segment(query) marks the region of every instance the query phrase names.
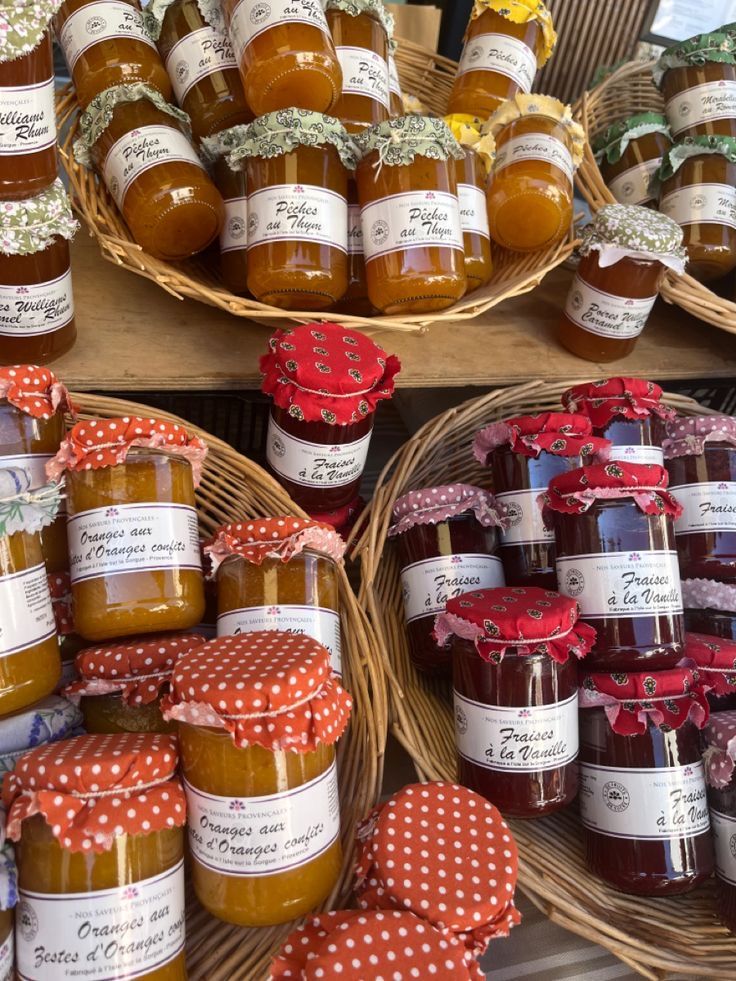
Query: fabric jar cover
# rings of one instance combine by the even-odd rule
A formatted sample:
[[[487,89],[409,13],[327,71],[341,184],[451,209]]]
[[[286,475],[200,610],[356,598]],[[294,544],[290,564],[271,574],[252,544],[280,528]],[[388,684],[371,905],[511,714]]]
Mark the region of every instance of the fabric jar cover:
[[[164,717],[193,725],[225,729],[239,748],[258,745],[272,752],[287,750],[300,753],[312,752],[320,745],[335,744],[346,728],[352,707],[352,699],[340,685],[331,669],[329,652],[317,641],[305,634],[293,634],[282,631],[258,631],[240,635],[215,638],[179,658],[172,674],[170,691],[162,697],[161,706]]]
[[[425,115],[406,114],[383,121],[368,128],[353,136],[361,161],[374,153],[378,157],[372,165],[378,173],[382,167],[409,166],[418,156],[437,161],[462,160],[466,150],[461,146],[444,120]]]
[[[176,775],[178,761],[175,737],[166,735],[124,733],[111,735],[83,735],[32,750],[19,759],[14,770],[3,782],[2,797],[7,809],[7,835],[12,841],[20,840],[23,820],[38,814],[43,816],[61,847],[74,852],[105,852],[112,848],[116,838],[123,834],[140,835],[182,826],[186,818],[186,806],[183,788]]]
[[[687,662],[696,668],[705,685],[713,695],[720,696],[736,693],[736,641],[709,635],[687,632],[685,641],[683,665]]]
[[[77,413],[66,388],[48,368],[31,365],[17,365],[13,366],[0,366],[0,399],[4,399],[24,413],[38,419],[49,419],[58,412],[69,412],[73,417]]]
[[[643,513],[654,516],[663,514],[678,519],[682,512],[682,506],[666,489],[669,484],[669,475],[662,466],[651,464],[642,464],[615,461],[580,468],[555,476],[550,482],[547,492],[539,497],[544,505],[557,512],[567,514],[583,514],[598,500],[632,498]]]
[[[0,63],[12,61],[31,52],[40,44],[43,37],[50,28],[52,19],[64,0],[11,0],[0,7]]]
[[[596,639],[596,629],[579,620],[580,610],[576,601],[557,592],[531,587],[497,587],[467,593],[449,600],[445,612],[436,616],[434,636],[438,644],[444,646],[451,635],[473,642],[479,655],[486,661],[500,663],[508,649],[513,648],[519,655],[546,654],[559,663],[565,663],[571,655],[581,660],[592,648]]]
[[[733,613],[736,609],[736,586],[712,580],[702,579],[693,579],[689,580],[682,580],[682,588],[683,604],[685,609],[711,609],[723,612]]]
[[[9,536],[19,532],[36,533],[53,523],[57,516],[61,501],[61,487],[56,484],[48,484],[36,489],[31,489],[31,476],[29,471],[21,467],[0,468],[0,536]]]
[[[725,30],[701,34],[675,44],[665,49],[653,69],[653,78],[656,85],[660,88],[665,74],[670,69],[682,67],[702,66],[708,63],[736,64],[736,39],[731,37]]]
[[[592,436],[592,425],[590,419],[581,414],[547,412],[534,415],[515,417],[502,422],[492,423],[477,433],[473,446],[474,457],[483,465],[487,464],[489,454],[498,447],[508,445],[513,452],[531,458],[538,458],[542,451],[558,456],[573,457],[583,455],[607,458],[606,452],[612,444],[608,440]]]
[[[57,178],[52,185],[36,196],[0,203],[0,255],[13,256],[31,255],[44,251],[58,238],[71,241],[79,228],[79,223],[73,216],[71,201],[61,180]]]
[[[593,143],[593,149],[596,160],[599,164],[604,160],[613,165],[619,162],[632,141],[639,139],[652,134],[663,134],[671,143],[672,137],[668,121],[662,113],[644,112],[616,122],[607,128]]]
[[[611,422],[618,419],[633,421],[643,420],[653,416],[666,420],[675,419],[676,411],[663,404],[661,400],[663,393],[661,387],[655,383],[639,379],[618,377],[575,386],[566,391],[562,397],[562,403],[566,410],[572,413],[581,413],[589,417],[594,428],[604,428]]]
[[[649,262],[658,262],[679,275],[684,274],[688,251],[683,246],[683,229],[673,219],[652,209],[637,205],[607,204],[600,209],[591,223],[584,230],[578,252],[584,258],[594,252],[598,252],[598,263],[601,269],[606,269],[627,258]]]
[[[392,515],[395,523],[388,531],[389,536],[400,535],[416,525],[434,525],[463,514],[472,513],[478,522],[484,527],[494,527],[505,528],[507,521],[501,507],[490,492],[468,484],[456,484],[418,490],[409,492],[396,500]]]
[[[0,910],[9,910],[14,908],[18,901],[17,870],[13,848],[10,843],[5,843],[0,850]]]
[[[261,565],[265,559],[276,559],[286,563],[306,549],[321,553],[337,563],[342,560],[345,550],[345,543],[333,527],[327,524],[307,519],[285,516],[259,519],[225,525],[219,528],[213,537],[204,547],[204,554],[209,557],[213,575],[228,556],[238,556],[255,565]]]
[[[48,583],[56,625],[56,632],[59,637],[65,637],[74,633],[74,627],[70,573],[66,571],[48,574]]]
[[[736,417],[724,415],[678,417],[667,424],[667,434],[663,442],[664,459],[671,459],[684,456],[701,455],[705,450],[706,444],[711,442],[724,443],[736,447]]]
[[[557,41],[557,35],[554,29],[551,14],[542,0],[475,0],[470,18],[474,19],[482,15],[487,9],[496,13],[515,24],[525,24],[531,21],[536,21],[540,27],[543,42],[543,46],[537,63],[540,69],[550,58]]]
[[[271,159],[298,151],[300,147],[322,147],[334,149],[346,170],[353,171],[357,165],[356,146],[340,119],[315,111],[292,107],[273,111],[258,117],[246,125],[243,133],[230,150],[227,157],[228,166],[234,171],[241,170],[241,161],[251,158]]]
[[[0,720],[0,780],[5,773],[13,770],[19,758],[35,747],[54,743],[68,738],[82,725],[83,719],[78,707],[59,695],[51,695],[24,710]]]
[[[706,748],[704,755],[705,774],[707,783],[714,788],[721,789],[728,787],[732,779],[736,760],[736,709],[715,713],[711,716],[704,733]]]
[[[365,335],[337,324],[300,324],[291,331],[279,329],[269,340],[269,352],[260,359],[260,369],[263,375],[262,390],[264,394],[272,396],[275,404],[298,421],[345,425],[356,422],[375,411],[378,401],[391,398],[394,390],[394,378],[402,368],[396,355],[389,355]]]
[[[456,113],[444,116],[444,121],[459,144],[463,147],[474,150],[480,160],[486,178],[490,174],[496,153],[495,139],[489,134],[482,134],[483,120],[479,117],[464,113]]]

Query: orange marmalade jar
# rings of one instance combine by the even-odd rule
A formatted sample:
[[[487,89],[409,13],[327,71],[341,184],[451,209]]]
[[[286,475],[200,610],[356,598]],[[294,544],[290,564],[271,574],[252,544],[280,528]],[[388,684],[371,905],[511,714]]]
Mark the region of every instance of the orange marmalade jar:
[[[348,233],[347,237],[348,259],[348,287],[342,299],[336,307],[337,311],[359,316],[369,317],[374,311],[368,296],[367,279],[362,227],[357,185],[354,174],[348,178]]]
[[[186,981],[185,943],[183,833],[186,803],[176,772],[178,762],[175,737],[144,734],[86,735],[34,749],[22,757],[3,785],[3,800],[8,810],[7,835],[16,845],[19,897],[16,918],[17,970],[24,977],[59,981],[84,975],[103,979],[135,977],[141,981]]]
[[[421,116],[404,116],[380,124],[357,135],[355,139],[361,158],[357,171],[357,178],[369,298],[374,307],[386,314],[419,314],[447,308],[464,296],[467,284],[464,265],[464,243],[460,217],[454,161],[464,160],[464,151],[442,120]]]
[[[202,140],[202,149],[210,163],[213,180],[223,199],[225,216],[219,238],[220,272],[224,285],[234,294],[247,295],[247,239],[248,221],[245,171],[241,168],[232,170],[226,156],[240,143],[247,133],[247,127],[238,125]]]
[[[457,187],[464,244],[465,266],[468,294],[486,284],[491,278],[493,267],[486,193],[488,177],[495,155],[495,142],[491,136],[481,136],[481,121],[476,117],[458,115],[445,117],[446,122],[465,151],[464,159],[456,164]]]
[[[448,109],[450,113],[464,113],[487,118],[504,102],[517,94],[531,92],[537,70],[545,64],[551,55],[557,40],[550,14],[542,0],[475,0],[456,77],[450,97]]]
[[[82,637],[92,641],[170,630],[187,630],[200,622],[205,604],[194,487],[198,485],[207,446],[176,424],[148,418],[127,417],[80,422],[70,430],[56,457],[48,464],[48,472],[57,481],[64,473],[68,506],[69,554],[75,628]]]
[[[162,703],[165,718],[177,720],[187,806],[192,879],[197,899],[213,916],[243,926],[267,926],[286,922],[312,911],[330,895],[341,871],[340,811],[334,746],[347,725],[353,701],[331,673],[329,652],[311,637],[275,631],[260,631],[237,637],[220,637],[179,658],[172,677],[171,690]]]
[[[631,205],[646,205],[657,209],[657,196],[652,179],[661,165],[663,156],[672,144],[672,136],[665,115],[653,112],[644,112],[613,124],[595,141],[594,150],[604,181],[613,195],[619,203]]]
[[[223,8],[243,81],[247,102],[256,117],[292,106],[323,113],[333,109],[342,91],[342,73],[323,8],[322,0],[273,0],[269,3],[255,3],[251,0],[223,0]]]

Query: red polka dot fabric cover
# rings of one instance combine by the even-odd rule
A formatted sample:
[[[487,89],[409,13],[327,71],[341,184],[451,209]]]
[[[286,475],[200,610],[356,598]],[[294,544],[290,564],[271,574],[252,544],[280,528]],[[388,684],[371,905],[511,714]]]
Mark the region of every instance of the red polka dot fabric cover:
[[[592,424],[589,418],[581,414],[547,412],[536,415],[522,416],[491,424],[476,434],[473,449],[475,457],[481,464],[487,464],[489,453],[501,446],[509,446],[514,453],[537,459],[542,451],[558,456],[596,455],[604,459],[611,445],[610,441],[592,435]]]
[[[260,367],[263,374],[262,392],[273,397],[275,404],[300,421],[344,425],[356,422],[375,411],[378,401],[391,398],[394,391],[394,379],[401,369],[399,358],[388,354],[364,334],[337,324],[313,323],[296,326],[293,330],[278,330],[269,341],[270,352],[261,358]]]
[[[662,443],[665,459],[671,459],[677,457],[702,454],[707,443],[726,443],[736,447],[736,418],[724,415],[679,417],[667,424],[667,434]]]
[[[179,658],[172,674],[170,693],[163,695],[161,706],[164,717],[195,725],[226,728],[239,748],[258,745],[273,752],[287,750],[303,753],[312,752],[321,744],[329,745],[337,741],[347,727],[353,700],[338,682],[331,669],[329,651],[306,634],[293,634],[281,631],[258,631],[241,635],[216,638]]]
[[[687,633],[684,653],[684,657],[692,663],[710,692],[714,695],[721,696],[736,693],[736,641],[697,633]]]
[[[62,636],[68,636],[74,632],[74,626],[72,604],[71,581],[69,572],[48,573],[48,583],[56,625],[57,635]]]
[[[697,670],[683,667],[650,673],[589,674],[583,678],[579,696],[580,708],[603,707],[612,729],[620,735],[644,735],[649,724],[667,731],[679,728],[689,719],[701,730],[709,719],[709,706],[706,695],[707,686],[702,681]]]
[[[49,419],[58,412],[68,412],[75,416],[76,410],[65,387],[48,368],[31,365],[17,365],[13,366],[0,366],[0,399],[4,399],[21,411],[38,419]]]
[[[473,642],[480,656],[487,661],[499,664],[509,648],[519,655],[546,654],[559,663],[565,663],[571,655],[580,660],[592,649],[596,639],[595,629],[579,620],[580,608],[575,600],[537,587],[496,587],[468,593],[448,600],[446,612],[437,616],[434,634],[437,643],[443,646],[454,635]]]
[[[605,428],[612,420],[621,419],[632,421],[643,420],[652,416],[667,420],[675,418],[676,412],[661,402],[663,392],[660,386],[655,383],[640,379],[618,377],[572,387],[563,394],[561,401],[567,412],[585,414],[591,421],[594,428]]]
[[[202,645],[202,636],[194,633],[172,633],[159,635],[129,638],[120,643],[83,649],[76,655],[75,666],[80,679],[65,688],[61,694],[78,705],[82,697],[115,694],[119,693],[124,703],[130,706],[143,706],[155,702],[169,683],[174,665],[178,657]]]
[[[200,438],[190,435],[182,426],[155,418],[131,417],[85,420],[74,425],[62,443],[57,454],[47,465],[47,473],[50,479],[58,480],[65,471],[80,471],[114,466],[124,463],[130,450],[134,447],[143,447],[161,450],[184,457],[192,465],[195,487],[200,483],[202,465],[207,453],[207,446]]]
[[[736,585],[703,579],[682,580],[683,606],[687,609],[711,609],[727,612],[736,610]]]
[[[359,905],[365,909],[406,909],[459,938],[475,955],[483,954],[492,938],[506,936],[521,917],[513,902],[518,870],[518,851],[510,831],[497,809],[480,795],[453,783],[410,784],[374,810],[358,828],[358,851],[354,889]]]
[[[583,467],[555,476],[550,482],[548,490],[542,497],[544,504],[556,512],[568,514],[584,514],[597,500],[632,498],[643,513],[650,515],[664,514],[676,519],[682,514],[682,506],[666,489],[669,484],[669,475],[662,466],[614,461],[607,463]]]
[[[717,712],[712,715],[706,727],[704,735],[707,746],[704,756],[704,760],[706,780],[710,785],[718,789],[723,789],[731,783],[736,759],[736,710]]]
[[[462,514],[472,513],[478,522],[485,527],[505,527],[507,523],[499,505],[490,492],[471,485],[460,483],[449,485],[412,491],[397,499],[393,508],[393,519],[395,523],[389,530],[389,536],[400,535],[416,525],[433,525]]]
[[[2,789],[3,801],[7,809],[7,836],[16,842],[21,838],[23,820],[38,814],[43,816],[62,847],[74,852],[88,851],[98,853],[110,850],[116,837],[122,834],[144,834],[184,825],[186,815],[185,799],[182,785],[175,776],[178,762],[175,736],[124,733],[112,735],[85,735],[35,748],[19,759],[13,772],[6,775]]]
[[[345,543],[332,526],[311,520],[285,516],[279,516],[229,524],[219,528],[212,540],[205,545],[204,552],[209,558],[214,573],[228,556],[237,555],[256,565],[261,565],[265,559],[276,559],[286,563],[307,548],[325,555],[337,562],[342,560],[345,550]]]

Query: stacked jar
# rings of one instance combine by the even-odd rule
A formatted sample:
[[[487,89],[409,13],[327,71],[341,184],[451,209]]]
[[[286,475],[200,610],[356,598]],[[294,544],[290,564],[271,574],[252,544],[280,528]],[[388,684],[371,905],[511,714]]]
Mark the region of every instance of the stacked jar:
[[[657,208],[657,195],[652,179],[660,168],[664,154],[672,146],[672,136],[666,117],[660,113],[644,112],[614,123],[597,138],[593,147],[596,159],[607,187],[620,204]]]
[[[248,295],[247,271],[248,239],[248,216],[245,172],[241,167],[233,171],[228,162],[228,156],[245,138],[248,129],[242,125],[237,125],[202,139],[201,148],[209,163],[214,183],[223,198],[225,212],[219,239],[220,265],[220,275],[225,286],[232,292],[239,295]]]
[[[736,856],[734,846],[734,836],[736,832],[736,779],[734,775],[734,764],[736,760],[736,711],[723,711],[711,716],[704,733],[706,746],[704,758],[710,818],[714,841],[715,863],[719,917],[732,933],[736,933]]]

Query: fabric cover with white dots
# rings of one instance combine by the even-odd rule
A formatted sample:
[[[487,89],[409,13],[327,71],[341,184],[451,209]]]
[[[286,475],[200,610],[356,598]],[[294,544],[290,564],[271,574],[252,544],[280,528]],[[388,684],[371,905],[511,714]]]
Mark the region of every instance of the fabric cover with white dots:
[[[345,551],[345,542],[331,525],[312,520],[286,516],[278,516],[239,522],[221,526],[210,541],[204,547],[204,554],[210,558],[213,573],[229,555],[236,555],[255,565],[261,565],[266,558],[277,559],[285,563],[306,549],[318,552],[338,562],[342,559]]]
[[[723,789],[729,786],[733,776],[736,754],[736,710],[717,712],[712,715],[705,730],[704,735],[707,746],[704,756],[706,782],[717,789]]]
[[[458,483],[448,485],[411,491],[396,500],[393,509],[393,519],[395,523],[388,531],[390,537],[401,534],[417,525],[433,525],[447,520],[458,515],[471,513],[483,527],[506,527],[507,523],[502,515],[502,509],[490,492],[468,484]]]
[[[707,443],[725,443],[736,447],[736,418],[725,415],[680,417],[667,423],[667,434],[662,443],[665,459],[702,454]]]
[[[49,419],[58,412],[68,412],[74,415],[75,410],[66,388],[48,368],[31,365],[17,365],[13,366],[0,366],[0,399],[4,399],[22,412],[38,419]]]

